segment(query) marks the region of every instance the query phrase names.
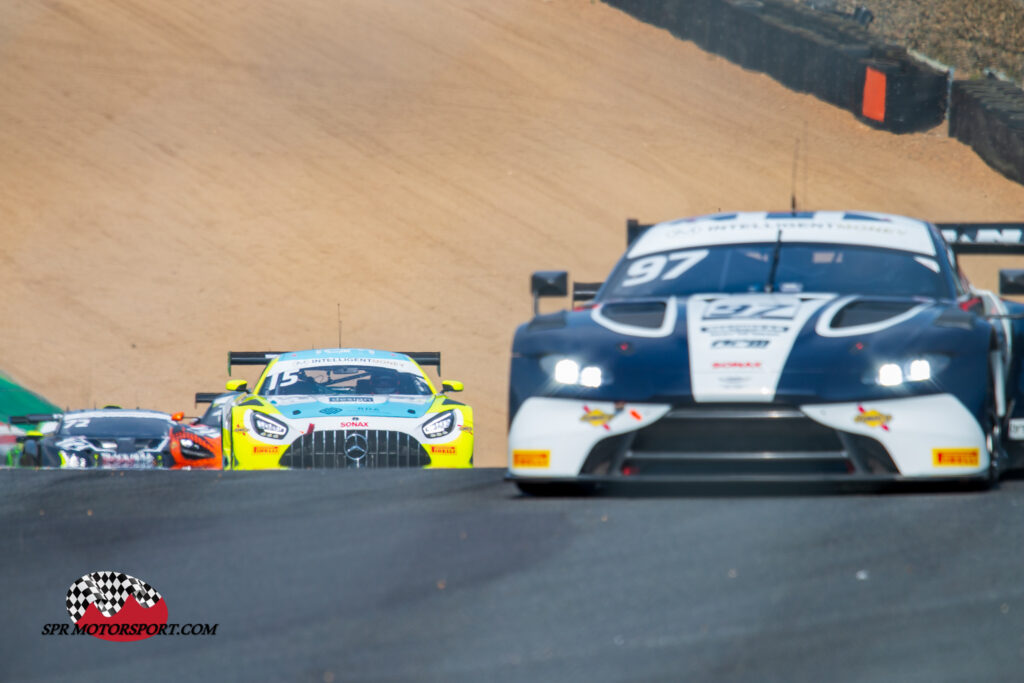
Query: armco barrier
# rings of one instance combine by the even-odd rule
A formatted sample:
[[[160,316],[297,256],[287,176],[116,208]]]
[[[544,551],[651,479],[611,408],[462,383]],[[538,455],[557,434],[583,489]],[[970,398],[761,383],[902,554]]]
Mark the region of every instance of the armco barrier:
[[[989,165],[1012,180],[1024,184],[1024,92],[1013,84],[996,80],[984,79],[953,82],[951,97],[949,135],[970,146]]]
[[[899,133],[928,129],[944,121],[948,89],[947,75],[909,56],[905,49],[881,41],[852,20],[777,0],[604,0],[608,3],[646,22],[667,29],[675,35],[746,68],[763,72],[794,90],[810,93],[825,101],[845,109],[872,126]]]

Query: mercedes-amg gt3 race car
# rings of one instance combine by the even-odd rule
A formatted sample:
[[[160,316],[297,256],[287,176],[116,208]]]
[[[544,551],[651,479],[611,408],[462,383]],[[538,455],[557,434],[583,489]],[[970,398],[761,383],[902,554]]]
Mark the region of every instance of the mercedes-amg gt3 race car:
[[[22,438],[24,445],[22,465],[44,467],[87,468],[93,467],[145,469],[165,467],[169,464],[168,440],[173,421],[169,414],[151,410],[124,410],[117,407],[93,410],[82,410],[50,415],[29,415],[12,417],[12,424],[35,425],[42,423],[55,423],[52,429],[32,431]]]
[[[510,381],[509,477],[525,491],[540,493],[619,482],[829,482],[871,486],[883,482],[947,481],[987,487],[1008,467],[1020,466],[1024,449],[1024,406],[1019,349],[1023,349],[1021,306],[970,286],[956,263],[959,253],[1021,253],[1024,225],[992,224],[936,225],[891,214],[821,212],[717,214],[645,226],[629,221],[627,251],[603,284],[583,283],[575,291],[573,309],[545,315],[537,314],[537,297],[566,295],[567,272],[545,270],[532,276],[535,318],[518,328],[513,341]],[[1000,271],[1002,293],[1020,294],[1024,271]]]
[[[223,410],[222,445],[227,466],[234,469],[423,467],[430,468],[472,467],[473,446],[473,409],[443,394],[463,390],[462,382],[444,380],[439,394],[420,365],[434,365],[440,373],[440,352],[402,353],[364,349],[319,349],[295,352],[229,352],[229,372],[232,365],[267,365],[251,392],[238,379],[228,383],[228,389],[241,391]]]

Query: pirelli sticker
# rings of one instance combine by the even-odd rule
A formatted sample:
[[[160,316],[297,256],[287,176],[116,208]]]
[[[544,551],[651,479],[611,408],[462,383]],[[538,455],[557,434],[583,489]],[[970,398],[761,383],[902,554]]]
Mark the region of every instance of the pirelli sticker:
[[[932,450],[933,467],[977,467],[980,463],[979,449],[975,448],[938,448]]]
[[[550,468],[550,450],[513,450],[513,466],[517,468]]]

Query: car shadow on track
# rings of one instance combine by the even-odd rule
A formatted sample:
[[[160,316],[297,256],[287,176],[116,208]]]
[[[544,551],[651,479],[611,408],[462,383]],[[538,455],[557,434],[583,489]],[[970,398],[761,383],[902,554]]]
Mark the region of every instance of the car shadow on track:
[[[589,497],[644,498],[758,497],[829,496],[854,494],[858,495],[945,494],[974,494],[986,492],[990,487],[980,482],[868,482],[846,483],[822,482],[711,482],[689,483],[635,482],[631,481],[594,484],[559,483],[533,484],[526,482],[517,482],[519,490],[513,493],[524,499],[538,497],[572,498]]]

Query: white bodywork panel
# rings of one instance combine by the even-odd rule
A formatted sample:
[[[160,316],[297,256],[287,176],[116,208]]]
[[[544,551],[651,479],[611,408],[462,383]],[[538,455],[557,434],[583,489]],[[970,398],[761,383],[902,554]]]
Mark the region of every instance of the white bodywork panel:
[[[808,405],[799,407],[810,419],[831,428],[876,439],[886,448],[902,476],[935,478],[981,474],[987,471],[990,463],[984,433],[972,414],[951,394],[874,401]],[[579,474],[592,448],[606,437],[638,430],[664,417],[671,410],[668,404],[626,403],[618,408],[611,402],[541,397],[534,397],[525,401],[513,420],[508,439],[509,472],[516,477],[573,477]],[[546,453],[546,465],[517,466],[516,451],[523,453]],[[582,418],[596,410],[610,417],[604,425]],[[977,459],[975,466],[957,466],[956,460],[965,456]],[[937,465],[936,461],[951,454],[954,464]],[[737,419],[737,429],[742,429],[742,420]]]
[[[844,431],[868,436],[881,442],[891,456],[900,473],[905,476],[933,476],[975,474],[986,471],[989,465],[989,456],[985,441],[985,435],[976,419],[956,397],[948,394],[892,399],[888,400],[802,406],[801,410],[810,418],[824,425]],[[935,466],[933,458],[935,449],[962,450],[978,449],[978,466],[972,467]],[[889,418],[884,427],[876,421],[863,419],[873,411]]]
[[[611,402],[538,397],[533,397],[524,402],[512,423],[508,441],[508,454],[509,470],[518,476],[529,477],[575,476],[579,473],[593,446],[607,437],[636,430],[652,423],[664,416],[671,407],[667,404],[640,404],[626,403],[619,409]],[[515,451],[536,451],[549,453],[547,467],[515,467]],[[588,412],[593,415],[595,410],[612,416],[604,425],[582,419]]]
[[[774,399],[776,388],[797,336],[813,314],[831,299],[832,295],[802,296],[781,294],[718,295],[710,294],[690,296],[687,307],[687,335],[689,343],[689,363],[694,400],[698,402],[770,402]]]
[[[649,228],[634,242],[627,255],[629,259],[670,250],[695,248],[728,244],[759,243],[772,243],[780,240],[780,230],[782,243],[833,243],[897,249],[927,256],[936,256],[935,244],[926,223],[914,219],[867,212],[856,213],[873,219],[846,218],[846,212],[818,211],[810,218],[792,217],[768,218],[766,212],[737,213],[734,217],[717,219],[712,216],[661,223]]]

